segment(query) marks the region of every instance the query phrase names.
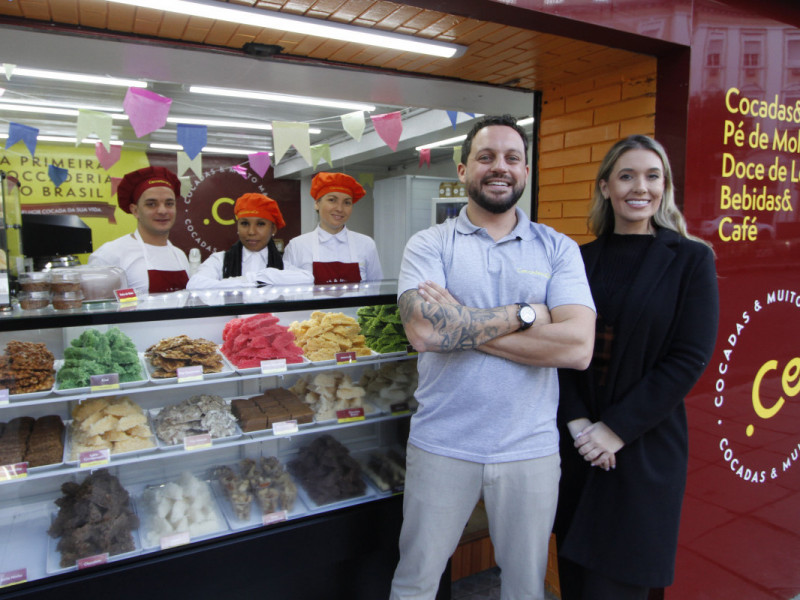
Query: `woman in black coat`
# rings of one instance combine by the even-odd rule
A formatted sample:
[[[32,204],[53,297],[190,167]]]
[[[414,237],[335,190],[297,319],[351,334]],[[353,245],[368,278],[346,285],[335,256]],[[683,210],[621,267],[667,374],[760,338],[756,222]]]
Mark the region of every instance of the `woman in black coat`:
[[[614,145],[600,166],[588,226],[598,238],[581,248],[598,313],[593,362],[586,371],[562,370],[559,421],[562,444],[562,476],[556,530],[559,552],[559,571],[563,600],[646,599],[650,588],[669,586],[673,578],[681,507],[688,463],[688,433],[684,399],[705,369],[714,347],[718,320],[718,293],[713,253],[709,246],[686,232],[685,221],[675,204],[670,166],[662,146],[647,136],[632,136]]]

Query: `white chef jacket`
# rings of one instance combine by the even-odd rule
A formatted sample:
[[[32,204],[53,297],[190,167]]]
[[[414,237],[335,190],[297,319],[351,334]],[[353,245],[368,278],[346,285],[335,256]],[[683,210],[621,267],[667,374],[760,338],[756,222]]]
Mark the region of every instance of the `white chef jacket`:
[[[145,243],[137,237],[138,231],[103,244],[89,256],[88,265],[93,266],[114,266],[122,268],[125,272],[129,287],[134,289],[138,296],[149,292],[149,283],[148,270],[176,271],[180,270],[189,271],[189,262],[185,253],[168,241],[166,246],[158,246]]]
[[[382,270],[375,242],[371,237],[349,230],[345,227],[336,234],[332,234],[317,226],[315,230],[292,239],[286,247],[284,255],[284,263],[289,264],[308,272],[313,273],[312,262],[340,262],[345,263],[358,262],[362,281],[374,281],[383,279]],[[318,245],[318,256],[315,256],[315,246]],[[318,244],[314,244],[316,238]]]
[[[224,257],[225,251],[216,252],[203,262],[195,274],[191,276],[187,285],[187,290],[208,289],[230,289],[246,287],[256,287],[259,282],[270,285],[292,285],[313,284],[313,274],[291,266],[284,263],[284,270],[267,267],[269,248],[265,247],[260,252],[253,252],[246,248],[242,248],[242,276],[222,278]]]

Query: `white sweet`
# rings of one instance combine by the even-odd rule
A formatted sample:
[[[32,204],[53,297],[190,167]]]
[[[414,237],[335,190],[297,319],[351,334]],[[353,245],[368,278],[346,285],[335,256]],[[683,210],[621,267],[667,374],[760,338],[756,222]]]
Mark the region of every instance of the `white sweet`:
[[[148,490],[144,496],[149,518],[149,527],[144,536],[149,545],[158,545],[162,537],[181,532],[189,532],[192,537],[208,534],[220,528],[220,522],[208,484],[198,479],[189,473],[182,473],[176,482],[170,482],[161,487]]]

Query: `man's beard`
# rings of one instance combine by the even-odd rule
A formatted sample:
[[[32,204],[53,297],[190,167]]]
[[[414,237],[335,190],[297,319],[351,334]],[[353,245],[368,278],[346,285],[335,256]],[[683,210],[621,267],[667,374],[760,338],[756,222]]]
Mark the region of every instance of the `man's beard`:
[[[468,187],[468,196],[475,201],[478,206],[491,213],[496,214],[500,214],[504,213],[513,207],[518,201],[524,191],[524,185],[512,186],[512,193],[507,199],[500,201],[495,201],[481,191],[482,187],[481,182],[471,182]]]

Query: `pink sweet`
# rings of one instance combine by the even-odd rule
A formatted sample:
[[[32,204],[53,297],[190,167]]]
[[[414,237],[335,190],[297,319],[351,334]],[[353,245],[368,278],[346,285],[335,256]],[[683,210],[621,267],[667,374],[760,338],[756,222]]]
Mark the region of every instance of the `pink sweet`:
[[[288,327],[280,326],[278,318],[269,313],[265,313],[242,319],[238,318],[230,320],[223,329],[223,344],[221,349],[225,356],[239,368],[254,368],[259,367],[262,360],[285,359],[287,363],[301,363],[303,351],[295,343],[294,335],[288,331]]]

